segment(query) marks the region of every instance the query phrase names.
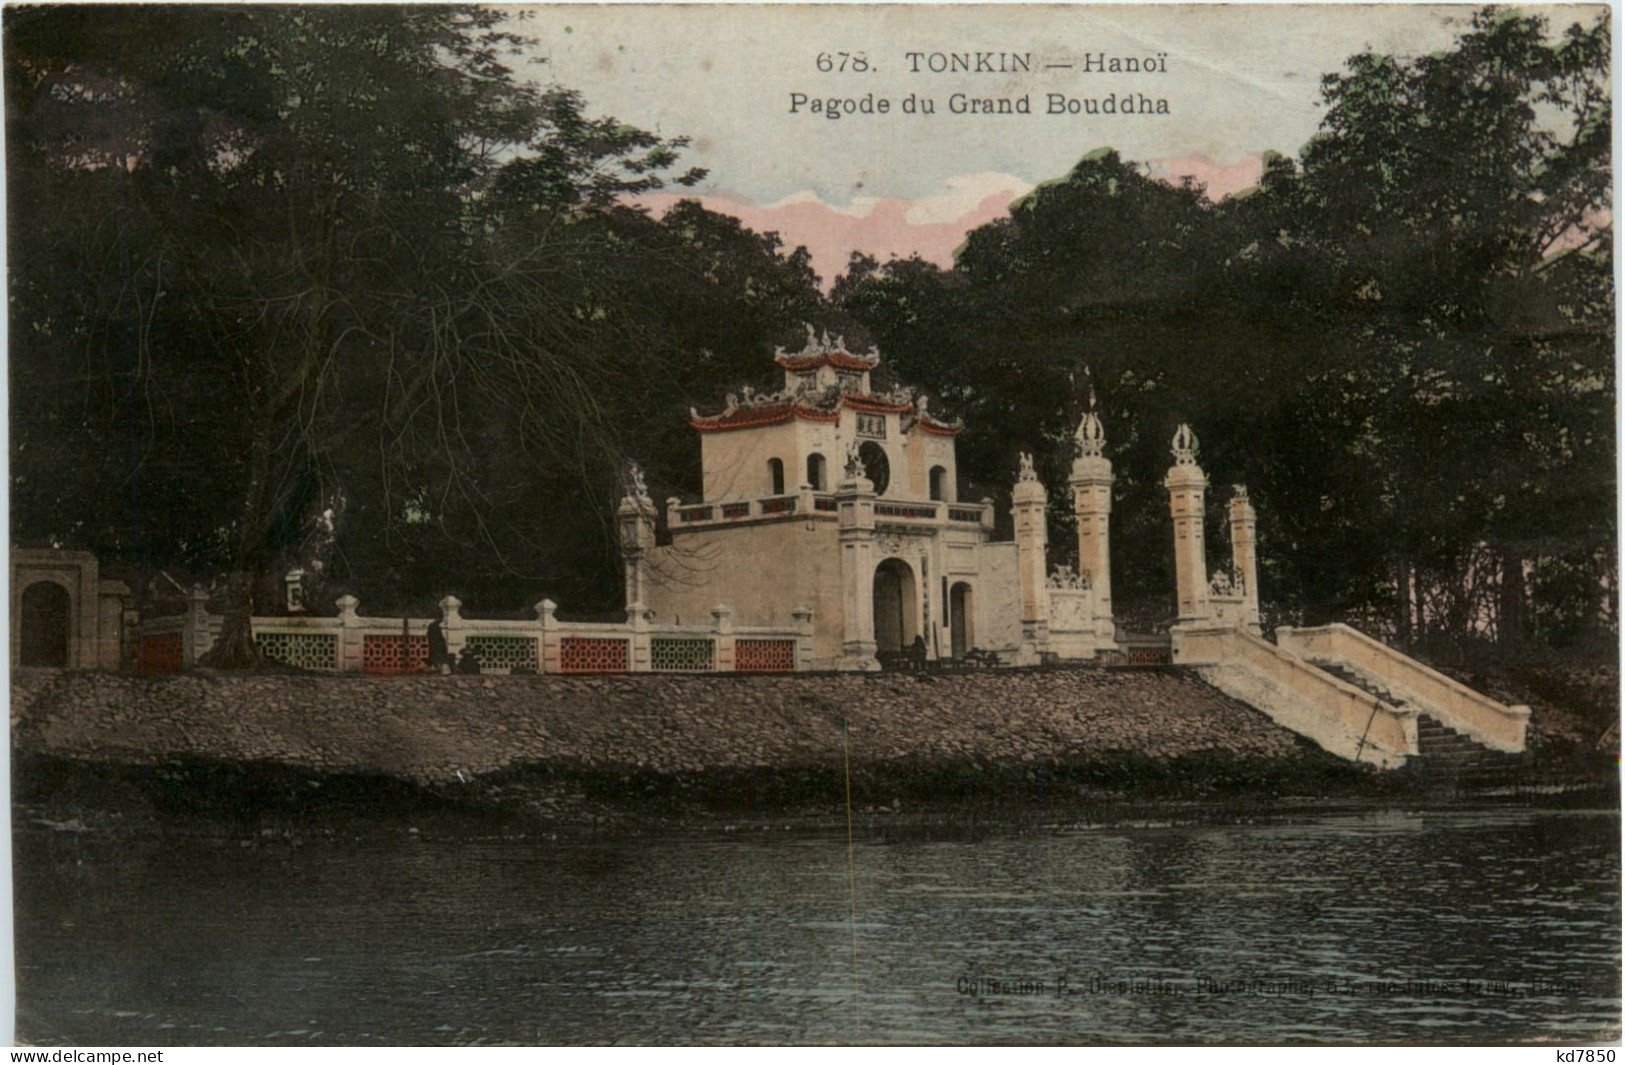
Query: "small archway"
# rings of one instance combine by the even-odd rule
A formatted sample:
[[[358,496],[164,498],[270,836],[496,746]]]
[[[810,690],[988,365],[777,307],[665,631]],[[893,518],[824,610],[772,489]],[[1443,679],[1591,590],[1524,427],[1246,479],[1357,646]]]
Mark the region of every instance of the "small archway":
[[[783,495],[785,482],[784,475],[784,465],[782,460],[778,458],[769,458],[768,463],[770,482],[770,495]]]
[[[72,599],[66,588],[52,581],[45,580],[33,583],[24,590],[21,597],[19,623],[19,663],[23,666],[66,667],[70,664],[70,643],[73,634]]]
[[[877,567],[873,582],[874,627],[877,650],[881,652],[900,652],[912,644],[918,632],[916,580],[912,569],[906,562],[896,558],[888,558]]]
[[[889,484],[889,461],[883,447],[874,441],[865,441],[859,448],[859,457],[864,469],[865,477],[872,482],[876,495],[884,495]]]
[[[929,472],[929,499],[933,501],[952,501],[949,494],[947,471],[945,467],[938,465],[932,467]]]
[[[949,599],[951,654],[954,659],[961,659],[975,646],[974,639],[973,609],[974,605],[972,587],[966,582],[956,582],[950,590]]]
[[[807,456],[806,465],[806,483],[815,491],[827,491],[826,474],[826,461],[822,454],[814,452]]]

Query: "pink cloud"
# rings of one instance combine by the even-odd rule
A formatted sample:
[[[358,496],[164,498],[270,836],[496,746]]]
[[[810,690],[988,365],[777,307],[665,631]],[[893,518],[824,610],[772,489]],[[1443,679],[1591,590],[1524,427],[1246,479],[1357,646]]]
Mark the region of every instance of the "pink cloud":
[[[1187,177],[1205,186],[1208,199],[1216,201],[1257,185],[1263,174],[1263,161],[1261,155],[1249,155],[1228,166],[1217,163],[1203,153],[1188,156],[1151,162],[1150,167],[1152,176],[1165,181],[1174,182]]]
[[[953,253],[970,230],[1007,214],[1011,202],[1027,192],[1027,187],[1014,186],[992,190],[955,205],[945,197],[914,200],[886,197],[858,200],[846,207],[828,204],[807,193],[763,207],[724,195],[698,197],[708,209],[735,217],[752,230],[778,232],[789,247],[806,246],[814,267],[826,287],[845,269],[852,251],[861,251],[880,260],[916,255],[945,267],[952,265]],[[639,202],[659,215],[683,197],[665,192],[643,196]]]
[[[778,232],[788,247],[806,246],[814,267],[826,287],[845,269],[852,251],[861,251],[882,260],[917,255],[946,269],[969,231],[1008,214],[1011,203],[1031,192],[1031,184],[1008,174],[969,174],[947,179],[943,193],[912,199],[885,197],[855,199],[846,206],[827,203],[811,192],[801,193],[772,204],[758,205],[726,192],[698,197],[707,209],[736,217],[752,230]],[[1254,155],[1227,167],[1200,155],[1151,163],[1152,176],[1171,181],[1187,176],[1206,184],[1209,197],[1216,200],[1256,184],[1262,172],[1262,160]],[[659,215],[685,196],[664,192],[642,196],[638,202]]]

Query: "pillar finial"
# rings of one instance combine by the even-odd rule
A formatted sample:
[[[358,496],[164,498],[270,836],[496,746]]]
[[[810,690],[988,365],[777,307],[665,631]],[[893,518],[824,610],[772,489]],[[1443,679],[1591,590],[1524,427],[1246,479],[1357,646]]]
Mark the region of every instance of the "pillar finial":
[[[1196,452],[1199,445],[1197,437],[1188,424],[1182,423],[1177,429],[1173,439],[1172,452],[1176,465],[1189,466],[1196,466]]]
[[[1029,452],[1021,452],[1019,456],[1019,465],[1018,481],[1024,483],[1037,482],[1038,478],[1035,469],[1033,455]]]
[[[624,468],[622,476],[623,497],[641,502],[650,500],[644,472],[640,464],[635,461],[629,461]]]
[[[1103,455],[1105,440],[1104,427],[1094,408],[1092,391],[1090,409],[1083,415],[1075,434],[1079,457],[1099,457]]]

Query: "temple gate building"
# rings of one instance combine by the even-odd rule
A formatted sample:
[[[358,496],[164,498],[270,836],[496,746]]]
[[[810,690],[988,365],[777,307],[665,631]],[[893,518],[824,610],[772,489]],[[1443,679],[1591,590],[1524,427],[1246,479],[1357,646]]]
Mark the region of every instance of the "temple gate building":
[[[690,425],[701,435],[702,499],[698,502],[666,501],[670,544],[656,544],[656,510],[638,476],[619,508],[628,613],[670,623],[705,617],[724,602],[739,625],[772,625],[794,614],[812,617],[812,668],[872,669],[888,655],[910,653],[931,660],[991,657],[1013,664],[1037,664],[1045,655],[1081,660],[1115,648],[1110,593],[1111,464],[1104,456],[1104,430],[1093,410],[1082,419],[1071,487],[1078,523],[1080,566],[1050,573],[1046,564],[1048,495],[1025,454],[1012,493],[1014,540],[996,541],[993,502],[960,500],[954,440],[963,426],[933,414],[925,397],[906,387],[879,393],[872,384],[878,353],[858,354],[810,329],[802,351],[774,353],[783,381],[776,392],[732,394],[719,414],[691,413]]]
[[[1129,665],[1148,649],[1119,638],[1112,605],[1110,516],[1115,479],[1093,398],[1076,431],[1068,501],[1076,520],[1078,567],[1047,567],[1048,494],[1028,454],[1021,455],[1011,494],[1013,540],[995,541],[993,503],[959,500],[955,440],[963,427],[932,412],[926,398],[907,387],[878,392],[871,381],[880,355],[857,352],[810,329],[802,351],[774,353],[783,380],[775,392],[730,394],[720,413],[691,412],[690,425],[701,435],[702,499],[665,501],[669,542],[658,541],[658,510],[635,466],[618,510],[629,626],[679,626],[714,619],[719,633],[793,625],[807,636],[781,668],[858,670],[948,660],[1020,666],[1068,662]],[[1172,440],[1172,464],[1166,475],[1174,561],[1174,621],[1152,656],[1199,673],[1208,683],[1344,758],[1392,767],[1418,754],[1422,729],[1450,731],[1489,751],[1521,752],[1530,709],[1496,703],[1346,625],[1277,629],[1272,643],[1262,635],[1257,552],[1257,516],[1245,486],[1232,486],[1226,505],[1230,560],[1210,573],[1205,529],[1208,477],[1198,464],[1196,435],[1182,424]]]

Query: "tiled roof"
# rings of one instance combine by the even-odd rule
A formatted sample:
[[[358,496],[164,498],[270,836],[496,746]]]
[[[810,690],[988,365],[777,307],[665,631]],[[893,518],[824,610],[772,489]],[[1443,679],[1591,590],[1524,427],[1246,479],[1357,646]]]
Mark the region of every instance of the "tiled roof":
[[[826,364],[840,370],[866,372],[875,369],[877,363],[843,352],[828,352],[814,355],[782,355],[775,358],[778,365],[787,370],[794,372],[803,372],[816,369]]]
[[[690,419],[690,425],[700,432],[728,431],[784,423],[796,418],[807,421],[832,423],[838,420],[838,411],[825,412],[798,404],[784,403],[737,409],[714,420],[705,421]]]

